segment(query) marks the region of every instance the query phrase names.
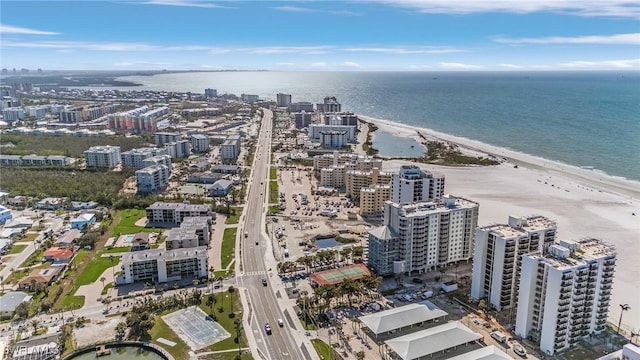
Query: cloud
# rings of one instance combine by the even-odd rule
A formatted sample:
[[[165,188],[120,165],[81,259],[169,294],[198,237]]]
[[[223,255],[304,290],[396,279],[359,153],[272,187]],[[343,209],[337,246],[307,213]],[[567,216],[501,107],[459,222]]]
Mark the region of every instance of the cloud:
[[[640,43],[640,33],[630,33],[626,34],[600,35],[569,37],[552,37],[530,38],[507,38],[497,37],[493,39],[495,42],[511,44],[589,44],[612,45],[631,45],[638,46]]]
[[[253,54],[286,54],[291,53],[314,54],[322,54],[328,52],[326,51],[332,47],[328,46],[270,46],[268,47],[263,47],[241,48],[236,49],[237,51],[246,52]]]
[[[60,33],[55,32],[45,31],[14,26],[2,24],[0,24],[0,34],[9,34],[32,35],[59,35]]]
[[[484,69],[484,67],[483,66],[467,64],[460,63],[444,62],[440,62],[439,64],[441,68],[450,69],[471,70],[480,69]]]
[[[147,1],[141,2],[141,4],[152,5],[170,6],[185,7],[209,8],[214,9],[212,8],[219,9],[234,9],[231,7],[216,4],[209,2],[198,1],[180,0],[149,0]]]
[[[563,63],[559,65],[564,68],[581,69],[640,69],[640,58],[638,59],[612,60],[598,61],[586,61],[582,60]]]
[[[586,17],[605,17],[640,18],[640,3],[627,0],[585,0],[581,1],[571,0],[518,0],[497,0],[491,1],[479,0],[459,0],[455,1],[447,0],[373,0],[377,2],[393,6],[415,10],[422,13],[462,15],[481,13],[505,13],[524,14],[540,12],[556,13]]]
[[[324,62],[315,62],[310,64],[311,67],[326,67],[328,64]]]
[[[349,48],[344,48],[343,51],[354,52],[375,52],[379,53],[400,54],[439,54],[454,53],[467,52],[467,50],[454,48],[444,47],[409,47],[411,48],[403,47],[389,47],[391,48],[383,47],[351,47]]]
[[[296,66],[296,64],[291,62],[277,62],[274,64],[281,66]]]
[[[361,65],[355,62],[349,61],[343,63],[339,65],[347,67],[361,68]]]
[[[290,12],[304,12],[308,13],[312,12],[316,12],[319,10],[308,8],[293,6],[280,6],[276,7],[273,7],[273,9],[281,11]]]
[[[523,69],[524,67],[519,65],[503,63],[504,64],[498,64],[499,66],[511,69]]]

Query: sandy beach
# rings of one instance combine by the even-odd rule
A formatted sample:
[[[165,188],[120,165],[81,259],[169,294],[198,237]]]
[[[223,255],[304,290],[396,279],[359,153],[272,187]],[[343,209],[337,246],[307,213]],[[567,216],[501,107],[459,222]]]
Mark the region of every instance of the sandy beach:
[[[611,322],[617,325],[620,314],[619,304],[629,304],[632,308],[623,315],[622,327],[626,329],[638,331],[640,327],[640,267],[636,262],[640,255],[640,183],[608,175],[592,170],[580,168],[493,146],[472,140],[453,136],[422,128],[413,127],[358,115],[362,119],[376,124],[381,131],[404,137],[412,137],[421,142],[418,130],[424,137],[452,142],[467,150],[462,151],[477,154],[490,154],[506,160],[502,165],[487,167],[449,167],[419,164],[422,168],[446,175],[446,193],[467,198],[480,204],[479,226],[495,223],[505,223],[510,215],[520,216],[538,214],[546,216],[558,222],[558,239],[578,239],[592,237],[601,239],[615,246],[618,252],[618,260],[609,317]],[[383,171],[393,171],[410,162],[400,160],[385,161]]]

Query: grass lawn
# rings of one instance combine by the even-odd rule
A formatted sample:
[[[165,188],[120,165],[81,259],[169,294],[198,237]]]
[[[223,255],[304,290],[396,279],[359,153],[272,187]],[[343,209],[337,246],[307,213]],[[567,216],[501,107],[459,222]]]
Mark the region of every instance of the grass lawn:
[[[83,296],[73,296],[69,294],[65,295],[67,296],[64,296],[58,306],[59,309],[78,309],[84,306],[85,301],[85,297]]]
[[[109,289],[114,287],[114,283],[109,283],[105,285],[101,293],[101,295],[106,295]]]
[[[226,269],[234,258],[235,254],[235,242],[236,238],[237,228],[228,228],[224,230],[223,239],[221,246],[221,264],[223,269]]]
[[[319,339],[311,339],[311,341],[316,351],[322,359],[336,359],[335,353],[328,344]]]
[[[38,237],[38,233],[34,232],[29,232],[25,234],[24,237],[21,238],[17,241],[26,242],[33,241]]]
[[[282,213],[282,212],[277,205],[270,205],[268,209],[268,214],[266,215],[276,215]]]
[[[271,168],[270,166],[270,179],[273,180],[277,180],[277,168],[272,166]]]
[[[188,359],[189,357],[188,353],[190,349],[171,329],[161,318],[160,316],[155,316],[155,323],[154,327],[150,331],[152,342],[166,350],[176,359]],[[168,345],[157,342],[157,338],[163,338],[172,341],[176,343],[176,345],[172,347],[168,346]]]
[[[73,266],[77,266],[80,264],[89,256],[90,253],[91,252],[85,249],[80,249],[76,254],[74,258],[72,259],[71,264]]]
[[[242,207],[232,207],[233,213],[226,218],[225,224],[238,224],[240,215],[242,214]]]
[[[239,298],[238,289],[231,295],[226,291],[221,293],[212,294],[216,296],[216,302],[213,306],[213,311],[217,322],[232,335],[228,338],[209,347],[207,350],[214,351],[238,348],[238,344],[235,340],[236,330],[235,332],[234,321],[237,319],[242,320],[242,306]],[[205,313],[210,314],[211,308],[205,304],[207,304],[207,300],[210,295],[206,295],[199,306]],[[241,347],[247,347],[246,337],[243,330],[240,342]],[[234,304],[233,309],[235,312],[234,317],[230,317],[231,307],[231,296],[233,297]],[[223,312],[218,311],[222,306]]]
[[[99,254],[94,258],[93,258],[83,272],[77,276],[76,280],[74,283],[74,288],[76,289],[80,286],[89,284],[97,281],[104,271],[111,267],[117,265],[121,259],[115,255],[113,261],[108,257],[103,257]]]
[[[8,253],[8,255],[17,254],[22,252],[27,246],[28,245],[13,245]]]
[[[112,254],[127,253],[131,251],[131,248],[129,247],[114,247],[110,248],[103,248],[101,251],[101,253],[106,254]]]
[[[146,211],[142,209],[127,209],[120,212],[120,221],[118,225],[114,228],[113,233],[114,236],[117,236],[121,234],[131,234],[139,232],[160,232],[164,229],[156,228],[151,228],[136,226],[135,222],[142,218],[146,216]]]
[[[278,187],[277,181],[273,180],[271,180],[269,186],[270,184],[269,201],[271,203],[278,203],[279,200],[279,196]]]

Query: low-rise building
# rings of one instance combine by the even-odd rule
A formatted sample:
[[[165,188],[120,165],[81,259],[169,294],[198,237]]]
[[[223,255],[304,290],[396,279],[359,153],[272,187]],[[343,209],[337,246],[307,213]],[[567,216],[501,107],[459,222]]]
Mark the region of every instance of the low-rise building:
[[[51,247],[44,252],[43,257],[45,261],[51,261],[55,264],[65,263],[69,263],[73,257],[74,254],[72,249],[66,248]]]
[[[6,221],[12,219],[13,217],[12,210],[0,205],[0,225],[5,224]]]
[[[167,238],[165,241],[165,245],[167,250],[183,248],[191,248],[205,246],[205,247],[209,245],[211,238],[210,225],[211,227],[211,218],[205,217],[185,217],[180,227],[171,229]]]
[[[193,279],[206,278],[208,275],[208,259],[206,247],[198,247],[194,248],[188,248],[168,250],[160,249],[154,249],[125,253],[122,257],[122,271],[116,281],[119,284],[128,284],[141,282],[158,283],[164,283],[174,281],[179,281],[185,279]]]
[[[71,220],[71,228],[74,229],[83,230],[88,228],[93,224],[95,223],[96,219],[96,218],[95,214],[89,213],[84,213],[75,218]]]
[[[228,194],[233,187],[233,182],[229,180],[224,179],[220,179],[215,182],[208,190],[208,195],[214,197],[219,197],[228,195]]]
[[[6,319],[7,318],[11,318],[15,315],[15,310],[19,304],[30,301],[32,297],[25,292],[17,291],[10,291],[1,296],[0,297],[0,318]]]
[[[64,270],[65,266],[52,265],[44,269],[33,269],[29,275],[20,280],[18,284],[18,288],[23,290],[30,291],[35,291],[39,287],[41,288],[49,286],[59,278],[62,274]]]
[[[214,219],[215,218],[215,214],[209,204],[170,203],[166,202],[156,202],[145,209],[148,221],[148,222],[175,226],[179,226],[185,217],[206,217]]]

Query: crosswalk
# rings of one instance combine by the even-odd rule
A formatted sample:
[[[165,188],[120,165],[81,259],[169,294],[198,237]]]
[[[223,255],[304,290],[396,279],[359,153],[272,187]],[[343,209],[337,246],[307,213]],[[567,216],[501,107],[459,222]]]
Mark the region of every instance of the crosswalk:
[[[264,275],[268,272],[264,271],[253,271],[251,272],[247,272],[243,273],[243,276],[249,276],[260,275]]]

